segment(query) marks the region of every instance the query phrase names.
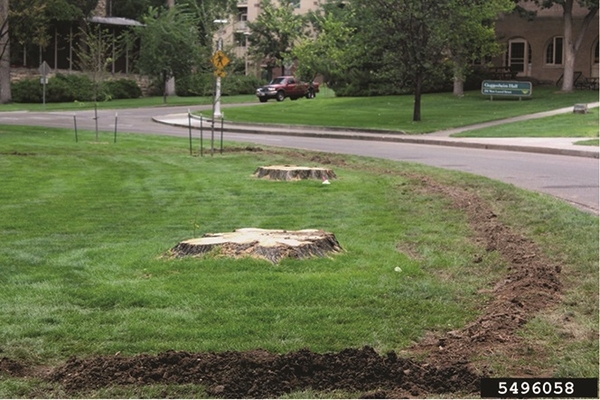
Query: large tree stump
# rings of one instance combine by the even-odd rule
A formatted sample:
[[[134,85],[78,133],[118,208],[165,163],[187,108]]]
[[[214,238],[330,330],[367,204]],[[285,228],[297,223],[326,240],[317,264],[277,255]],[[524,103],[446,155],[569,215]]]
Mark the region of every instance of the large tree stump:
[[[320,230],[309,229],[296,231],[278,230],[270,230],[251,228],[245,228],[226,233],[208,233],[199,238],[191,239],[181,242],[171,250],[171,255],[177,257],[201,255],[214,250],[218,251],[218,254],[237,258],[251,256],[265,259],[275,264],[285,257],[303,259],[317,256],[325,257],[330,253],[336,253],[343,250],[336,239],[334,234]]]
[[[283,180],[287,181],[292,180],[311,179],[326,180],[338,178],[333,170],[319,167],[308,167],[289,165],[276,165],[274,166],[267,166],[259,167],[253,174],[259,178],[266,178],[274,180]]]

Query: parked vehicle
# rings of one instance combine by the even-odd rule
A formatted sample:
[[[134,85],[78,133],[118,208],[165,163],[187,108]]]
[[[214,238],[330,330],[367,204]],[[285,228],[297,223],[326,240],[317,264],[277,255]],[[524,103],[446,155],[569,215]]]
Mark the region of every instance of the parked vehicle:
[[[301,97],[305,97],[309,99],[314,98],[319,91],[319,85],[317,82],[307,83],[301,81],[292,76],[281,76],[276,78],[275,78],[268,84],[257,89],[256,94],[260,102],[265,102],[271,99],[275,99],[278,101],[283,101],[287,96],[292,100],[296,100]]]

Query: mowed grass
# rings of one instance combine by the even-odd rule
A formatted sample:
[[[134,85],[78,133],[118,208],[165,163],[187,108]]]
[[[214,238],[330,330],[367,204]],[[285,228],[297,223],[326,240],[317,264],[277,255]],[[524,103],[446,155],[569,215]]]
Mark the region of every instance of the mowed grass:
[[[156,107],[160,108],[176,106],[191,106],[212,105],[214,100],[211,96],[192,96],[188,97],[172,96],[167,96],[167,102],[165,103],[163,97],[150,96],[136,99],[118,99],[114,100],[93,102],[94,101],[59,103],[18,103],[0,104],[0,112],[18,111],[25,110],[38,112],[41,111],[72,111],[90,109],[96,107],[99,109],[118,109],[129,108]],[[236,95],[234,96],[223,96],[221,100],[222,104],[248,103],[256,100],[256,95]]]
[[[599,117],[598,108],[590,109],[587,114],[575,114],[571,113],[551,116],[540,119],[536,119],[505,124],[489,128],[467,131],[453,135],[456,137],[583,137],[599,138]],[[595,142],[597,145],[597,138]]]
[[[187,139],[125,134],[113,145],[110,132],[94,143],[92,133],[83,133],[75,144],[71,130],[27,127],[0,127],[0,166],[5,173],[0,188],[0,356],[37,364],[58,364],[75,355],[156,353],[167,350],[206,351],[265,349],[282,353],[307,347],[319,353],[369,345],[381,352],[404,349],[430,331],[441,332],[457,329],[477,316],[487,298],[479,289],[490,287],[506,273],[506,262],[493,252],[488,254],[476,242],[465,215],[449,206],[450,200],[421,191],[419,181],[408,177],[425,174],[447,184],[469,187],[492,204],[498,216],[515,229],[538,241],[544,254],[562,265],[566,300],[525,327],[524,338],[553,354],[549,361],[562,376],[592,376],[597,371],[598,281],[598,217],[581,212],[556,199],[471,175],[448,172],[412,164],[347,156],[323,155],[287,150],[241,151],[241,145],[226,143],[225,152],[211,157],[190,157]],[[213,254],[200,258],[172,259],[164,255],[181,240],[246,227],[294,229],[320,228],[334,233],[345,251],[339,255],[305,260],[285,260],[276,265],[259,259],[229,259]],[[317,165],[326,156],[339,178],[327,186],[318,181],[278,182],[253,178],[252,173],[260,165],[285,164]],[[31,397],[44,384],[18,379],[8,379],[0,383],[0,397]],[[571,322],[567,327],[551,322],[567,316]],[[516,360],[504,360],[506,370]],[[99,398],[113,392],[98,392]],[[134,391],[121,396],[137,396]]]
[[[415,236],[436,259],[436,268],[467,267],[474,249],[462,214],[446,209],[444,202],[405,192],[399,199],[391,188],[408,184],[405,178],[362,173],[351,169],[335,171],[344,178],[328,187],[315,180],[289,183],[258,180],[251,176],[257,166],[293,162],[287,155],[237,154],[201,158],[188,156],[186,140],[124,135],[119,144],[87,142],[74,143],[71,132],[36,128],[2,132],[2,170],[11,171],[2,182],[0,228],[3,244],[0,254],[3,353],[10,355],[34,354],[44,359],[94,354],[153,352],[164,350],[240,350],[260,347],[282,352],[309,346],[317,352],[369,344],[383,351],[406,346],[428,329],[456,328],[474,315],[474,286],[445,282],[432,273],[426,273],[420,263],[396,250],[400,235]],[[171,260],[162,256],[180,241],[211,232],[222,232],[246,227],[293,229],[319,228],[334,232],[346,252],[335,257],[305,261],[287,260],[276,266],[261,260],[216,258]],[[454,249],[445,255],[441,249]]]
[[[287,99],[283,102],[270,101],[260,107],[244,108],[228,108],[224,111],[226,120],[242,122],[289,124],[378,129],[404,132],[412,134],[425,133],[511,117],[572,106],[577,103],[590,103],[598,101],[598,91],[578,91],[571,93],[557,93],[555,87],[535,87],[531,98],[525,98],[521,101],[514,98],[496,98],[492,101],[478,91],[468,92],[463,98],[458,98],[449,93],[441,93],[425,94],[422,99],[421,122],[412,122],[414,95],[350,98],[333,98],[329,96],[318,96],[312,100],[302,99],[291,101]]]

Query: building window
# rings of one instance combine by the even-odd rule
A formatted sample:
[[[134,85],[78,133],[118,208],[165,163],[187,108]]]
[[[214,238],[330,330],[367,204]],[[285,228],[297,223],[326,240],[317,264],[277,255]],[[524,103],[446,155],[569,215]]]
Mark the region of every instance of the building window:
[[[563,65],[563,37],[554,37],[547,46],[546,51],[546,64],[551,65]]]

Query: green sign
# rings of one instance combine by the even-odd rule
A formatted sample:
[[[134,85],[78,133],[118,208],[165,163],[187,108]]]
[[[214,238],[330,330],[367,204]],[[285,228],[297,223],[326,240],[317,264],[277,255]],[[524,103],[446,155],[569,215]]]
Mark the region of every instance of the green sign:
[[[505,81],[485,80],[482,82],[481,93],[484,95],[488,95],[492,96],[499,95],[516,96],[520,97],[527,96],[531,96],[532,92],[532,82],[516,81]]]

